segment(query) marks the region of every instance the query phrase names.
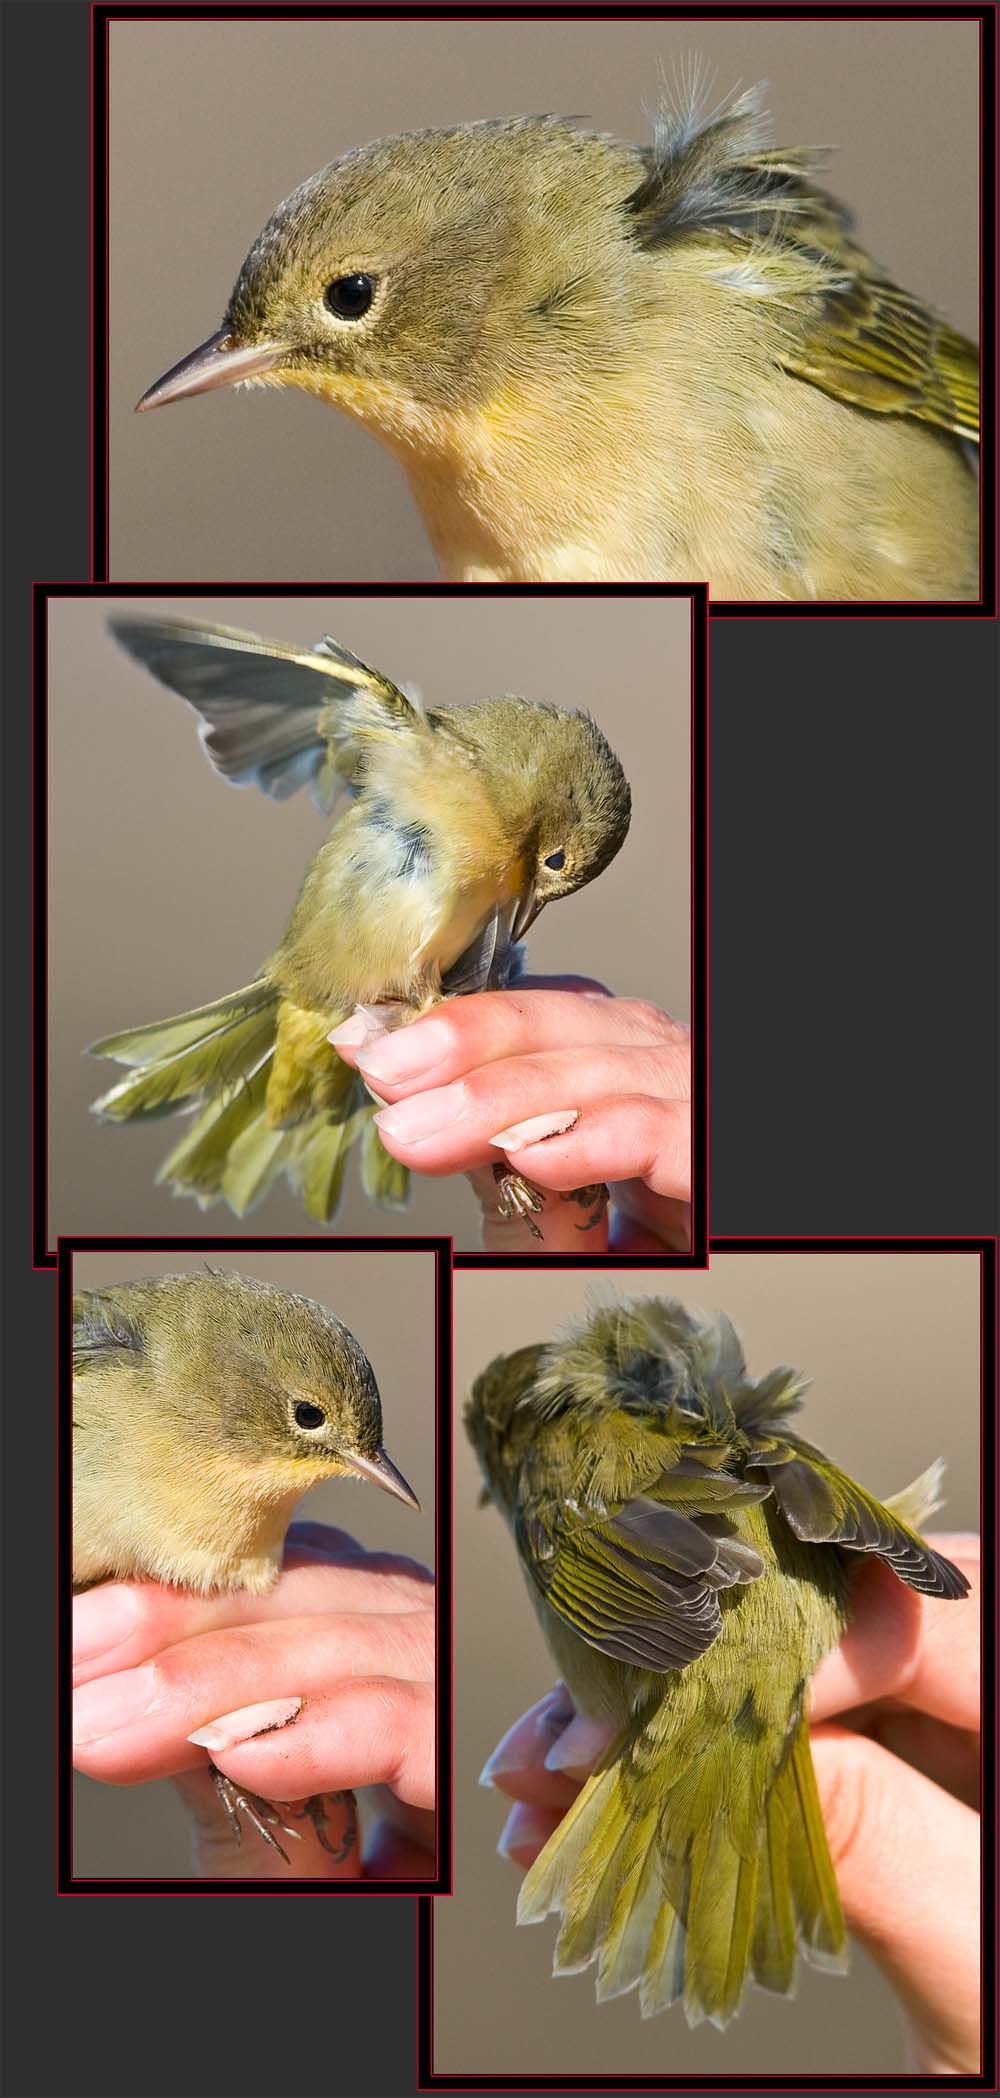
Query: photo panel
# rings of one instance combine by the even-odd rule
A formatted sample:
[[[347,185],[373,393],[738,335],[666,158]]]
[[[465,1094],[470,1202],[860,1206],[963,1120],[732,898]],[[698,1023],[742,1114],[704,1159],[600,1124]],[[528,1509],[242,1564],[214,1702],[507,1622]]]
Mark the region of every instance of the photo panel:
[[[802,1902],[779,1976],[765,1940],[766,1882],[754,1880],[754,1925],[745,1943],[734,1925],[729,1982],[718,1954],[727,1887],[725,1841],[754,1793],[772,1790],[754,1759],[771,1721],[794,1741],[804,1679],[848,1629],[845,1656],[820,1679],[819,1717],[911,1762],[972,1807],[978,1803],[977,1667],[981,1484],[995,1465],[996,1274],[992,1241],[715,1241],[707,1274],[616,1274],[600,1286],[574,1276],[456,1277],[455,1582],[455,1878],[451,1901],[421,1905],[421,2088],[659,2088],[676,2081],[734,2086],[891,2077],[906,2068],[903,2026],[891,1986],[852,1932],[847,1978],[820,1969],[845,1965],[834,1896],[826,1924],[791,1863],[789,1901]],[[698,1650],[701,1603],[682,1616],[684,1519],[701,1524],[702,1538],[735,1555],[717,1586],[723,1627]],[[860,1867],[848,1858],[850,1774],[826,1739],[815,1755],[845,1906]],[[979,1908],[977,1820],[955,1811],[954,1928]],[[681,1466],[668,1503],[669,1469],[643,1500],[643,1435],[654,1435],[657,1416]],[[900,1496],[895,1512],[854,1499],[856,1550],[822,1542],[838,1506],[846,1535],[852,1495]],[[635,1657],[657,1638],[676,1642],[667,1698]],[[948,1684],[901,1691],[921,1639]],[[707,1917],[686,1874],[721,1829],[706,1872],[719,1906]],[[772,1887],[781,1887],[783,1852],[771,1803],[767,1851]],[[514,1923],[523,1870],[552,1838],[523,1895],[534,1930]],[[991,1653],[992,1546],[985,1544],[983,1641]],[[950,1719],[951,1768],[934,1761],[935,1720]],[[545,1766],[576,1711],[568,1768]],[[900,1877],[871,1847],[871,1909],[878,1908],[878,1873]],[[704,1779],[694,1808],[684,1790],[692,1753]],[[985,1688],[983,1758],[992,1767],[992,1702]],[[917,1845],[931,1873],[936,1828],[926,1820]],[[739,1945],[766,1987],[741,1987]],[[983,1917],[992,1917],[990,1845],[985,1846]],[[639,1486],[613,1529],[630,1464]],[[563,1912],[560,1969],[552,1976],[557,1923],[548,1902]],[[670,1885],[688,1926],[668,1931]],[[592,1562],[580,1548],[581,1530],[604,1541]],[[605,1770],[573,1809],[585,1769]],[[724,1484],[768,1492],[724,1501]],[[891,1555],[875,1565],[861,1541]],[[712,1792],[712,1744],[722,1745]]]
[[[61,1627],[59,1886],[66,1893],[389,1893],[448,1890],[451,1870],[450,1787],[450,1262],[447,1242],[418,1238],[396,1241],[61,1241],[59,1262]]]
[[[477,17],[265,16],[240,21],[95,10],[96,452],[93,572],[117,579],[652,581],[705,577],[720,609],[796,616],[903,605],[911,615],[994,609],[994,234],[989,93],[996,21],[989,10],[888,18],[856,9],[769,18]],[[987,411],[980,557],[978,329],[983,315]]]
[[[36,593],[38,864],[36,1043],[47,1046],[47,1084],[36,1091],[36,1259],[66,1235],[338,1231],[448,1235],[460,1257],[597,1259],[619,1248],[703,1258],[706,1239],[707,651],[705,589],[535,592],[159,593],[62,585]],[[375,1042],[428,1042],[437,1045],[397,1080],[378,1074]]]

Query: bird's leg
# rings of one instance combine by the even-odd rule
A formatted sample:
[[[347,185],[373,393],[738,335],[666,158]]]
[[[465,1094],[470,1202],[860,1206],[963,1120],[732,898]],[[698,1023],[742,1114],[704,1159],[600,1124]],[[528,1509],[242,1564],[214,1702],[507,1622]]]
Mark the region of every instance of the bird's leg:
[[[287,1864],[291,1862],[287,1853],[272,1831],[273,1826],[280,1828],[284,1834],[296,1840],[302,1840],[300,1833],[283,1822],[274,1805],[237,1787],[212,1764],[211,1775],[217,1797],[227,1816],[235,1841],[242,1843],[241,1813],[245,1814],[264,1842],[274,1849]]]
[[[522,1176],[504,1164],[494,1163],[493,1170],[498,1208],[502,1216],[519,1219],[526,1223],[532,1236],[541,1241],[544,1235],[534,1219],[544,1209],[544,1195]]]
[[[584,1231],[594,1229],[601,1221],[609,1204],[609,1190],[604,1183],[596,1183],[563,1193],[561,1200],[578,1204],[582,1207],[591,1209],[592,1213],[585,1221],[577,1226],[577,1230]]]
[[[354,1792],[350,1790],[339,1790],[309,1797],[298,1807],[286,1807],[286,1811],[296,1820],[307,1818],[312,1822],[319,1844],[337,1862],[343,1862],[349,1855],[357,1840],[358,1826],[357,1804]],[[343,1809],[344,1822],[339,1844],[328,1840],[327,1831],[328,1808],[332,1805]]]
[[[494,1164],[493,1171],[496,1186],[498,1207],[502,1215],[524,1221],[532,1235],[541,1241],[545,1235],[533,1219],[544,1210],[544,1193],[507,1165]],[[560,1197],[562,1201],[575,1203],[593,1212],[576,1228],[581,1231],[591,1230],[600,1223],[608,1206],[609,1190],[603,1183],[596,1183],[563,1193]]]

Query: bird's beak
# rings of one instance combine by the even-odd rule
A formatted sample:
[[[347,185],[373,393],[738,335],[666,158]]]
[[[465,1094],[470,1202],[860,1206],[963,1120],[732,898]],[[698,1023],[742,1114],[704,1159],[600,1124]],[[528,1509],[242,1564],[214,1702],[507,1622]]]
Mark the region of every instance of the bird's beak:
[[[228,332],[223,328],[169,370],[150,387],[136,405],[136,413],[260,375],[275,368],[286,354],[286,346],[281,344],[263,344],[242,348],[233,346]]]
[[[533,885],[516,900],[510,926],[510,937],[513,942],[521,941],[544,907],[543,901],[538,901]]]
[[[348,1461],[351,1469],[380,1486],[403,1501],[409,1506],[420,1512],[420,1503],[410,1487],[383,1449],[379,1449],[374,1457],[368,1458],[352,1453]]]

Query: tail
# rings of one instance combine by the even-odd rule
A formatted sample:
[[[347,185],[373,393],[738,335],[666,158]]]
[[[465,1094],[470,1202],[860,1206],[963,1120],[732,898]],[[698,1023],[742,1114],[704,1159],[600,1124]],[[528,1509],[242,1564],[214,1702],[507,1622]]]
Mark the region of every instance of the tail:
[[[743,1742],[739,1720],[685,1761],[665,1790],[649,1754],[649,1735],[621,1737],[589,1781],[527,1875],[519,1895],[518,1922],[536,1922],[555,1910],[562,1917],[554,1958],[555,1974],[581,1971],[596,1959],[598,2001],[639,1987],[642,2016],[652,2015],[682,1996],[688,2022],[725,2026],[738,2010],[749,1977],[778,1994],[793,1992],[798,1950],[815,1965],[842,1970],[846,1964],[846,1934],[817,1795],[806,1724],[799,1719],[775,1763],[773,1741]]]
[[[267,1095],[275,1054],[280,992],[265,978],[216,1002],[174,1018],[124,1032],[93,1044],[89,1053],[130,1065],[129,1074],[93,1105],[95,1114],[116,1122],[200,1110],[187,1134],[165,1160],[156,1178],[195,1198],[203,1209],[221,1197],[238,1216],[249,1212],[283,1173],[302,1198],[307,1214],[319,1223],[329,1222],[338,1206],[348,1151],[359,1140],[362,1181],[368,1198],[387,1208],[403,1208],[407,1202],[409,1174],[384,1150],[373,1117],[375,1108],[360,1078],[331,1052],[324,1067],[323,1106],[285,1126],[269,1121]]]

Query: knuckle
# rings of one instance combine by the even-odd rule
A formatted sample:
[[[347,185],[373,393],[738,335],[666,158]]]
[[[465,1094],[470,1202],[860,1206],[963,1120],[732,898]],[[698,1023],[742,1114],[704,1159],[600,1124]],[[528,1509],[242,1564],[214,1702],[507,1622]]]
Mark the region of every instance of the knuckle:
[[[628,1004],[630,1012],[642,1028],[661,1044],[675,1044],[686,1031],[650,1000],[629,1000]]]

